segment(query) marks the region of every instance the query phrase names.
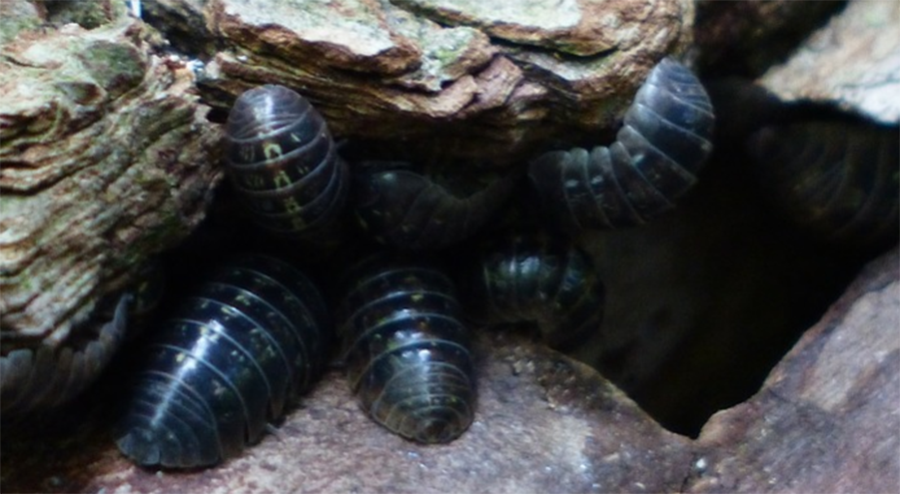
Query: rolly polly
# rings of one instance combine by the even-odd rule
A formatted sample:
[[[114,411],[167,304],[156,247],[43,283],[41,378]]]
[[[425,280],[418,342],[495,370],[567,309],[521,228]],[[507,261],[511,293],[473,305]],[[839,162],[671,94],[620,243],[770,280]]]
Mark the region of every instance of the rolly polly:
[[[452,281],[439,271],[422,264],[397,260],[391,261],[375,258],[355,268],[339,310],[339,327],[349,383],[364,410],[378,423],[405,438],[422,443],[446,443],[461,435],[473,421],[475,398],[474,372],[470,351],[470,333],[460,319],[460,311]]]
[[[793,223],[829,241],[846,246],[864,246],[883,245],[896,241],[898,232],[898,206],[900,202],[900,140],[897,129],[863,122],[831,121],[808,121],[765,127],[753,134],[748,141],[748,151],[755,161],[754,169],[767,198]]]
[[[0,359],[0,409],[5,420],[31,411],[48,410],[71,401],[96,380],[124,341],[128,327],[128,308],[133,295],[125,294],[119,297],[111,320],[99,326],[99,333],[83,342],[65,341],[59,348],[43,344],[36,348],[20,348],[11,350]],[[80,326],[77,332],[83,335]]]
[[[240,453],[247,443],[255,443],[260,439],[269,422],[280,417],[291,399],[306,389],[321,372],[327,355],[330,331],[327,311],[319,291],[306,277],[290,265],[270,257],[247,255],[218,270],[160,327],[154,330],[155,339],[143,349],[148,359],[140,370],[128,409],[118,426],[116,438],[119,449],[138,464],[182,468],[212,465]]]
[[[711,138],[714,124],[713,108],[706,92],[694,74],[685,65],[667,57],[656,66],[638,92],[612,145],[596,147],[589,151],[581,148],[546,153],[529,164],[529,176],[551,224],[563,230],[604,229],[640,225],[674,206],[674,201],[696,182],[696,174],[712,150]]]
[[[441,249],[467,239],[477,232],[509,198],[513,189],[513,182],[507,177],[492,181],[485,187],[467,196],[457,195],[427,176],[411,170],[407,164],[371,162],[363,165],[354,180],[355,210],[358,222],[382,244],[405,250]]]
[[[466,285],[467,300],[475,316],[489,323],[503,323],[532,322],[536,324],[546,343],[554,348],[567,349],[572,345],[582,342],[585,337],[599,330],[603,318],[605,303],[605,289],[589,257],[582,251],[563,239],[546,236],[509,235],[498,239],[486,246],[479,257]]]
[[[229,115],[226,131],[226,140],[228,144],[226,172],[238,194],[249,208],[253,222],[268,230],[318,241],[323,237],[323,232],[333,232],[346,198],[349,186],[348,167],[337,154],[336,146],[325,121],[308,100],[286,87],[275,85],[265,85],[247,91],[238,98]]]

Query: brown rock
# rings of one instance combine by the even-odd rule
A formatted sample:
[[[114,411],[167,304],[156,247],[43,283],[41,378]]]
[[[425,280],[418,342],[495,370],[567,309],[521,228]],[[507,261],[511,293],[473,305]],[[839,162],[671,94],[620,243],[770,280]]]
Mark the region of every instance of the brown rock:
[[[900,466],[897,455],[900,445],[900,343],[896,335],[900,323],[900,253],[895,249],[869,265],[817,325],[810,329],[771,374],[760,392],[747,402],[716,414],[704,428],[697,442],[699,475],[690,486],[688,492],[896,492],[900,482]]]
[[[241,456],[215,468],[192,473],[159,472],[137,468],[117,452],[104,427],[91,429],[83,423],[79,441],[34,441],[4,445],[4,490],[55,490],[155,492],[251,492],[255,493],[360,491],[369,492],[553,492],[672,491],[678,489],[686,473],[690,457],[689,441],[659,428],[634,403],[588,367],[516,336],[497,334],[480,337],[478,373],[479,395],[475,422],[463,436],[450,444],[425,446],[408,442],[372,422],[359,408],[340,373],[330,372],[277,431]],[[46,481],[53,477],[55,488]]]

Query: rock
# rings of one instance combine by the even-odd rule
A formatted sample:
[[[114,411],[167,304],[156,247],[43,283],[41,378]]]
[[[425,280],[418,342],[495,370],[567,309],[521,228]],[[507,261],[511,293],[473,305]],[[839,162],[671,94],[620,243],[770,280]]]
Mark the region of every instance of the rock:
[[[714,0],[699,0],[697,4],[697,18],[694,35],[698,52],[698,65],[713,75],[725,73],[750,78],[758,77],[774,64],[784,60],[817,28],[843,7],[843,2],[798,2],[791,0],[775,0],[763,2],[721,2]]]
[[[900,120],[900,80],[896,77],[900,70],[900,2],[885,2],[852,1],[848,3],[847,8],[806,40],[786,63],[772,67],[760,79],[761,84],[785,101],[811,101],[828,103],[850,112],[859,113],[884,124],[897,124]]]
[[[80,441],[50,440],[11,443],[4,435],[4,490],[31,490],[163,492],[313,492],[350,491],[412,493],[446,492],[449,488],[463,492],[554,492],[675,491],[681,486],[690,462],[689,440],[662,430],[623,394],[591,368],[517,336],[500,333],[480,336],[476,349],[479,395],[475,422],[465,434],[450,444],[425,446],[408,442],[374,423],[360,409],[340,373],[330,371],[278,430],[240,456],[216,468],[191,473],[159,472],[137,468],[117,452],[105,426],[81,424]]]
[[[706,424],[697,442],[698,454],[695,464],[703,467],[686,491],[693,493],[724,492],[894,492],[900,484],[900,465],[897,460],[900,440],[900,341],[895,336],[900,323],[900,252],[895,248],[867,266],[857,279],[814,327],[809,330],[772,372],[759,393],[745,403],[718,413]]]

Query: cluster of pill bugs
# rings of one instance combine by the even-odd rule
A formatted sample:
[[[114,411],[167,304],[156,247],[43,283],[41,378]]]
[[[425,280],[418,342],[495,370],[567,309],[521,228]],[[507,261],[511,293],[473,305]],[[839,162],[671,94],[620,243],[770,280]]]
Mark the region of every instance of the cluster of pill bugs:
[[[246,91],[233,105],[226,126],[226,172],[235,193],[259,228],[325,249],[347,238],[341,212],[350,208],[360,229],[384,248],[351,265],[339,278],[334,314],[325,309],[327,299],[302,272],[285,262],[263,255],[242,256],[219,268],[158,328],[144,352],[148,355],[116,437],[120,450],[139,464],[181,468],[210,465],[237,454],[246,444],[257,442],[265,430],[323,369],[331,333],[339,339],[339,359],[362,409],[379,424],[404,438],[425,444],[450,442],[464,433],[474,419],[477,382],[473,365],[470,324],[532,321],[550,346],[561,348],[600,328],[604,307],[604,287],[587,256],[563,235],[510,233],[480,243],[478,253],[450,272],[424,254],[464,242],[485,227],[517,190],[515,178],[503,177],[462,193],[402,162],[345,163],[324,119],[306,99],[286,87],[267,85]],[[696,77],[681,63],[666,58],[651,72],[625,116],[622,128],[612,146],[547,153],[532,162],[527,172],[548,221],[566,231],[642,224],[669,208],[694,183],[696,171],[710,153],[714,117],[709,99]]]
[[[116,433],[118,448],[138,464],[178,468],[210,466],[235,455],[257,440],[316,379],[331,356],[332,340],[338,340],[339,359],[362,409],[379,424],[404,438],[426,444],[452,442],[473,422],[476,405],[476,378],[471,353],[470,325],[530,321],[550,346],[563,349],[601,327],[605,290],[589,259],[569,238],[583,230],[638,226],[669,210],[695,182],[697,173],[712,151],[714,113],[708,95],[694,74],[679,62],[666,57],[650,73],[624,117],[623,123],[612,145],[547,152],[529,163],[524,177],[503,177],[475,189],[457,190],[406,163],[389,162],[346,163],[323,118],[307,100],[287,87],[267,85],[244,92],[232,107],[226,127],[226,170],[233,190],[259,228],[323,250],[347,243],[346,211],[352,212],[354,226],[382,247],[344,270],[334,297],[329,297],[296,266],[268,255],[250,254],[233,258],[216,269],[154,329],[128,405]],[[504,205],[520,193],[536,198],[543,221],[542,233],[512,230],[480,240],[473,255],[458,255],[452,271],[428,254],[471,240],[496,219]],[[862,202],[848,185],[840,190],[864,206],[847,220],[850,229],[897,216],[897,201],[887,194]],[[822,178],[832,185],[844,176],[877,175],[870,190],[879,191],[897,180],[886,157],[876,173],[853,161]],[[753,138],[776,151],[779,141],[764,130]],[[787,166],[777,178],[787,184],[798,182]],[[831,217],[846,220],[847,199]],[[8,386],[28,396],[26,378],[20,386]],[[797,201],[817,193],[813,185]],[[876,152],[888,155],[888,141]],[[781,152],[789,163],[795,161],[787,150]]]

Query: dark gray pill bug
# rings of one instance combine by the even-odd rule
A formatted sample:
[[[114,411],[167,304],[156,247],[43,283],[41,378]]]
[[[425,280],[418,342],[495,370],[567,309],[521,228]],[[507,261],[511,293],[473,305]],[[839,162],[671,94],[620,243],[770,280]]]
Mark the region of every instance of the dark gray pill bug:
[[[275,85],[265,85],[245,91],[236,101],[229,115],[226,128],[226,172],[236,191],[246,205],[254,222],[267,230],[314,240],[335,228],[349,189],[348,166],[338,157],[336,146],[324,119],[308,100],[286,87]]]
[[[583,342],[585,338],[598,331],[603,318],[605,305],[605,288],[588,256],[565,239],[533,235],[506,235],[486,244],[466,284],[467,304],[476,318],[488,323],[508,323],[531,322],[536,324],[548,346],[564,350]]]
[[[317,288],[300,272],[284,262],[265,256],[247,255],[236,259],[213,274],[182,305],[179,310],[153,331],[154,338],[142,350],[147,358],[138,372],[132,398],[117,430],[117,445],[124,454],[140,465],[185,468],[209,466],[239,454],[245,446],[259,441],[269,422],[280,418],[291,400],[308,388],[321,371],[327,358],[331,327],[323,300]]]
[[[509,198],[513,189],[513,181],[508,178],[499,178],[468,194],[458,194],[424,174],[415,171],[406,163],[371,162],[361,165],[354,178],[355,214],[361,226],[372,234],[379,243],[400,249],[413,251],[445,248],[469,238],[483,227]]]
[[[824,240],[847,247],[886,246],[898,240],[898,206],[900,199],[900,129],[860,122],[822,120],[797,122],[764,127],[749,138],[747,147],[766,199],[793,224]]]
[[[5,349],[0,361],[0,412],[5,420],[32,412],[50,410],[69,402],[80,394],[97,379],[123,343],[128,329],[128,309],[132,295],[127,294],[120,296],[110,320],[103,324],[95,324],[94,320],[73,329],[73,333],[80,336],[66,339],[58,348],[43,344],[35,348],[23,348]],[[96,334],[88,335],[91,326],[100,327]]]
[[[387,429],[407,439],[426,444],[450,442],[461,435],[473,421],[476,392],[469,331],[462,322],[453,282],[444,274],[429,266],[414,262],[382,260],[354,270],[339,309],[339,328],[350,387],[369,416]]]
[[[696,175],[712,150],[711,138],[715,119],[709,97],[698,79],[688,68],[670,57],[658,63],[638,92],[612,145],[596,147],[589,151],[581,148],[546,153],[529,163],[529,176],[550,225],[565,231],[575,232],[585,229],[607,229],[640,225],[673,207],[676,199],[687,191],[696,181]]]

